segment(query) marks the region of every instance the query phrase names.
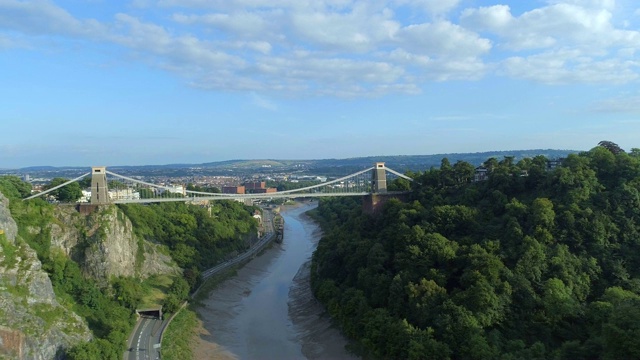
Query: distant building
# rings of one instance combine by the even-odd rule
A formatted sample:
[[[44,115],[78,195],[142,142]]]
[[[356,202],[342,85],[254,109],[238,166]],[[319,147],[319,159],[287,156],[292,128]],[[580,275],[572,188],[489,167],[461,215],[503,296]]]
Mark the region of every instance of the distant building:
[[[171,185],[170,187],[169,185],[168,191],[175,194],[180,194],[184,196],[186,196],[186,189],[184,185]]]
[[[222,189],[222,193],[227,194],[245,194],[245,186],[223,186]]]
[[[253,206],[254,204],[254,203],[253,199],[247,198],[243,199],[237,199],[237,201],[243,203],[245,205],[249,206]]]
[[[562,164],[565,159],[566,158],[557,158],[559,159],[549,160],[547,162],[547,166],[546,170],[548,171],[552,171],[556,169],[557,167],[562,166]]]
[[[91,196],[91,191],[83,190],[82,191],[82,197],[77,201],[81,203],[86,203],[90,202]]]
[[[266,182],[262,181],[258,181],[254,182],[245,182],[244,185],[247,191],[249,190],[258,189],[262,189],[266,188]]]
[[[122,189],[118,190],[109,190],[108,193],[109,198],[111,201],[126,200],[139,200],[140,198],[140,193],[131,189]]]
[[[251,193],[258,194],[270,193],[274,193],[277,192],[277,188],[257,188],[259,189],[255,189],[251,190]]]
[[[259,211],[256,210],[255,214],[254,212],[253,218],[255,218],[261,226],[262,224],[262,216]]]
[[[489,173],[488,169],[483,166],[480,166],[475,169],[474,178],[474,182],[484,181],[488,180],[489,176],[488,177]]]
[[[159,195],[167,191],[174,194],[179,194],[183,196],[186,196],[186,189],[184,185],[162,185],[165,187],[161,188],[155,188],[154,191],[155,191],[157,195]]]

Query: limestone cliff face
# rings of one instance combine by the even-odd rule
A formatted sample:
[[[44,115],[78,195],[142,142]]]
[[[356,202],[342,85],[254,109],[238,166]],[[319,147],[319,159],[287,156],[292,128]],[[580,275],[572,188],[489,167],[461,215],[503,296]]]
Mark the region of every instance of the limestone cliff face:
[[[173,264],[169,256],[161,253],[159,246],[138,238],[134,233],[132,223],[116,206],[110,205],[96,207],[89,215],[81,215],[73,209],[60,207],[55,215],[61,224],[51,224],[51,241],[52,247],[60,248],[67,254],[79,260],[85,274],[99,281],[102,285],[106,285],[111,276],[122,276],[146,278],[151,275],[169,273],[173,274],[179,272],[179,268]]]
[[[134,234],[131,222],[124,218],[115,206],[100,206],[87,219],[87,246],[84,252],[85,259],[83,265],[83,269],[86,274],[102,282],[107,282],[110,276],[136,276],[136,256],[138,252],[138,242]]]
[[[17,225],[14,220],[11,216],[9,209],[9,200],[0,193],[0,232],[4,233],[8,241],[12,244],[14,243],[14,239],[16,238],[18,230]]]
[[[91,339],[91,334],[85,322],[75,314],[58,303],[48,276],[43,270],[35,252],[26,244],[16,238],[17,227],[8,210],[8,200],[0,193],[0,243],[0,358],[5,357],[21,359],[53,359],[59,357],[63,349]]]
[[[55,359],[60,357],[65,349],[90,340],[92,336],[85,322],[78,316],[58,303],[50,280],[35,252],[18,235],[18,228],[8,208],[9,201],[0,193],[0,358],[35,359]],[[43,226],[24,229],[33,235],[41,233],[49,237],[52,250],[57,248],[79,263],[85,275],[93,278],[106,287],[111,276],[130,276],[144,278],[155,274],[176,273],[180,271],[168,255],[162,253],[161,247],[135,237],[131,221],[115,206],[100,206],[88,214],[81,214],[72,207],[57,206],[54,210],[54,220]]]
[[[55,209],[55,218],[59,221],[49,225],[51,240],[51,247],[61,249],[67,256],[71,257],[71,252],[84,236],[84,218],[74,208],[68,207],[60,207]],[[29,229],[30,232],[40,231],[43,229]]]

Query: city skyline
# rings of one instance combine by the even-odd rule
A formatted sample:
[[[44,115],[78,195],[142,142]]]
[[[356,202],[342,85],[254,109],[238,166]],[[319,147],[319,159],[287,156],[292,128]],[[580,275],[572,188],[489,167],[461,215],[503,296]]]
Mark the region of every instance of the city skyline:
[[[236,159],[318,159],[392,155],[417,155],[534,149],[589,150],[602,140],[611,140],[626,150],[640,146],[640,92],[637,85],[640,73],[640,5],[633,1],[596,0],[502,1],[470,0],[315,1],[273,0],[139,0],[117,3],[102,1],[0,0],[0,98],[0,131],[5,135],[0,143],[0,169],[39,166],[143,165],[147,164],[202,163]]]

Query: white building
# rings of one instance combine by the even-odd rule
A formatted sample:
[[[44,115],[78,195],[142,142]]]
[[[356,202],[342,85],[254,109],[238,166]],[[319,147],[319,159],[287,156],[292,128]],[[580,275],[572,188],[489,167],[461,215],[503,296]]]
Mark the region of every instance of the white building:
[[[91,196],[91,191],[82,190],[82,195],[78,202],[82,203],[86,203],[90,202]]]
[[[110,200],[114,201],[125,200],[139,200],[140,198],[140,193],[131,189],[122,189],[120,190],[112,190],[108,191],[108,193]]]
[[[186,196],[186,189],[184,185],[167,185],[163,187],[165,188],[155,188],[156,194],[159,195],[165,192],[166,191],[168,191],[175,194],[181,194],[182,196]]]

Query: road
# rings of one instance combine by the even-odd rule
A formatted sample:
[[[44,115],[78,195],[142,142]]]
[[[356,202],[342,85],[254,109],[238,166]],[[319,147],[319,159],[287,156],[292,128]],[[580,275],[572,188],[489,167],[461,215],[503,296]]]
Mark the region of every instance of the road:
[[[161,331],[163,320],[153,317],[142,316],[136,329],[131,343],[131,347],[127,353],[126,359],[131,360],[153,360],[160,359],[159,347]]]
[[[131,347],[124,353],[123,360],[151,360],[160,359],[160,353],[159,348],[161,333],[163,326],[163,320],[156,318],[142,316],[139,320],[130,344]],[[267,209],[263,209],[263,215],[264,233],[257,243],[246,252],[241,254],[233,259],[206,270],[202,272],[202,278],[205,280],[221,271],[242,261],[254,255],[264,247],[275,235],[273,224],[273,213]]]
[[[202,278],[205,280],[223,270],[231,266],[241,262],[254,255],[264,247],[275,235],[273,224],[273,214],[270,210],[264,209],[263,213],[264,217],[263,221],[264,227],[264,233],[257,243],[247,251],[232,259],[202,272]]]

